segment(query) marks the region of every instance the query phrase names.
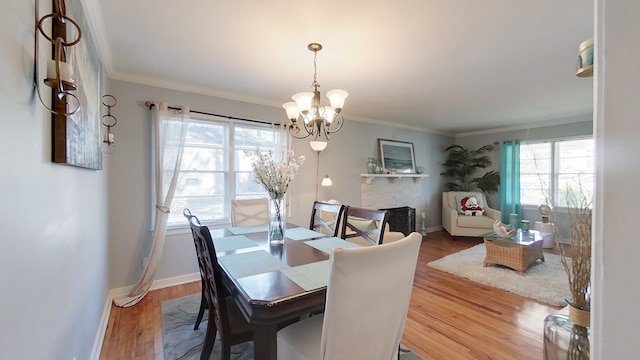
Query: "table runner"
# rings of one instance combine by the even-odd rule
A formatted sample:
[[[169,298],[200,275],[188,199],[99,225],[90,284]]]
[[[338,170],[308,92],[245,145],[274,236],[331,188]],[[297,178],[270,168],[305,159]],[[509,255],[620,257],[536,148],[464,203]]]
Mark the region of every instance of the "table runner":
[[[304,242],[306,244],[326,253],[330,254],[334,248],[346,248],[361,247],[360,245],[353,243],[337,237],[329,237],[325,238]]]
[[[235,279],[288,268],[289,266],[285,264],[264,250],[259,250],[246,253],[235,254],[218,257],[219,263],[226,268],[228,273]]]
[[[327,286],[328,282],[329,265],[329,260],[326,260],[317,262],[283,269],[279,271],[297,284],[306,291],[312,290]]]
[[[224,252],[234,250],[259,246],[259,244],[251,240],[243,235],[238,235],[234,236],[215,238],[213,240],[216,252]]]

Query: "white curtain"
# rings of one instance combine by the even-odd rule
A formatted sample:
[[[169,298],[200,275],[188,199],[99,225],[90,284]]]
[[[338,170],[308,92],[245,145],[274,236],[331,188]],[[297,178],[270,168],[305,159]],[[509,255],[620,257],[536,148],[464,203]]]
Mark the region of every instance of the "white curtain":
[[[161,259],[163,251],[168,217],[176,186],[189,119],[189,108],[183,106],[180,111],[170,110],[166,102],[158,102],[152,109],[152,124],[154,137],[155,177],[155,218],[153,236],[153,243],[148,258],[148,262],[137,283],[128,295],[113,299],[116,306],[127,307],[134,305],[146,295],[153,281]]]

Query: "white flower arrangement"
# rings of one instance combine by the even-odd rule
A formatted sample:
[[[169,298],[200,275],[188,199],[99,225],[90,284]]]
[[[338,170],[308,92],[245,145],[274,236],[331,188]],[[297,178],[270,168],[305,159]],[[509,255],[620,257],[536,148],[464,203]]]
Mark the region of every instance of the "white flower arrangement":
[[[252,165],[254,172],[254,180],[258,183],[262,184],[268,193],[270,198],[276,200],[282,199],[287,191],[289,184],[295,177],[300,167],[304,160],[304,156],[295,157],[293,150],[283,151],[282,161],[276,161],[272,150],[265,152],[257,150],[255,154],[256,159]]]

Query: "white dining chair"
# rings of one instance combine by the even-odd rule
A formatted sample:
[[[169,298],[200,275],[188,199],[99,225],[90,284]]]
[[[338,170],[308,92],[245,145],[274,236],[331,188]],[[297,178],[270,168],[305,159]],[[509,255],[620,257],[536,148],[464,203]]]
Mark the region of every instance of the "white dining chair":
[[[232,199],[232,224],[234,227],[245,226],[251,226],[264,225],[268,224],[269,218],[269,202],[268,198],[254,198],[250,199]]]
[[[409,236],[394,242],[377,246],[354,248],[336,248],[330,256],[330,269],[324,314],[310,317],[281,329],[277,334],[277,352],[279,360],[357,359],[380,360],[388,360],[397,359],[412,289],[415,270],[422,237],[419,233],[413,232]]]

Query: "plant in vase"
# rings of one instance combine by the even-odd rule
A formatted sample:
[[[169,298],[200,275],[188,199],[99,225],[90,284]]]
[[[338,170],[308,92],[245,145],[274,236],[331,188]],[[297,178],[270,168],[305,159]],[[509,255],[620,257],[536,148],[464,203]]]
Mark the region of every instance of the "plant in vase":
[[[545,321],[545,359],[554,359],[558,358],[576,360],[589,359],[590,355],[589,333],[590,315],[590,294],[591,246],[592,211],[591,196],[585,194],[584,190],[581,186],[578,190],[568,191],[567,202],[570,224],[572,258],[567,255],[565,247],[558,242],[556,246],[569,281],[571,299],[565,299],[569,305],[569,318],[559,315],[549,315]],[[566,337],[562,332],[568,332]]]
[[[290,183],[294,178],[304,160],[304,156],[295,157],[293,150],[284,151],[280,160],[275,160],[273,150],[263,152],[256,150],[254,163],[252,163],[254,180],[263,186],[267,192],[270,200],[269,229],[269,243],[274,245],[283,244],[285,235],[286,222],[284,198]]]

